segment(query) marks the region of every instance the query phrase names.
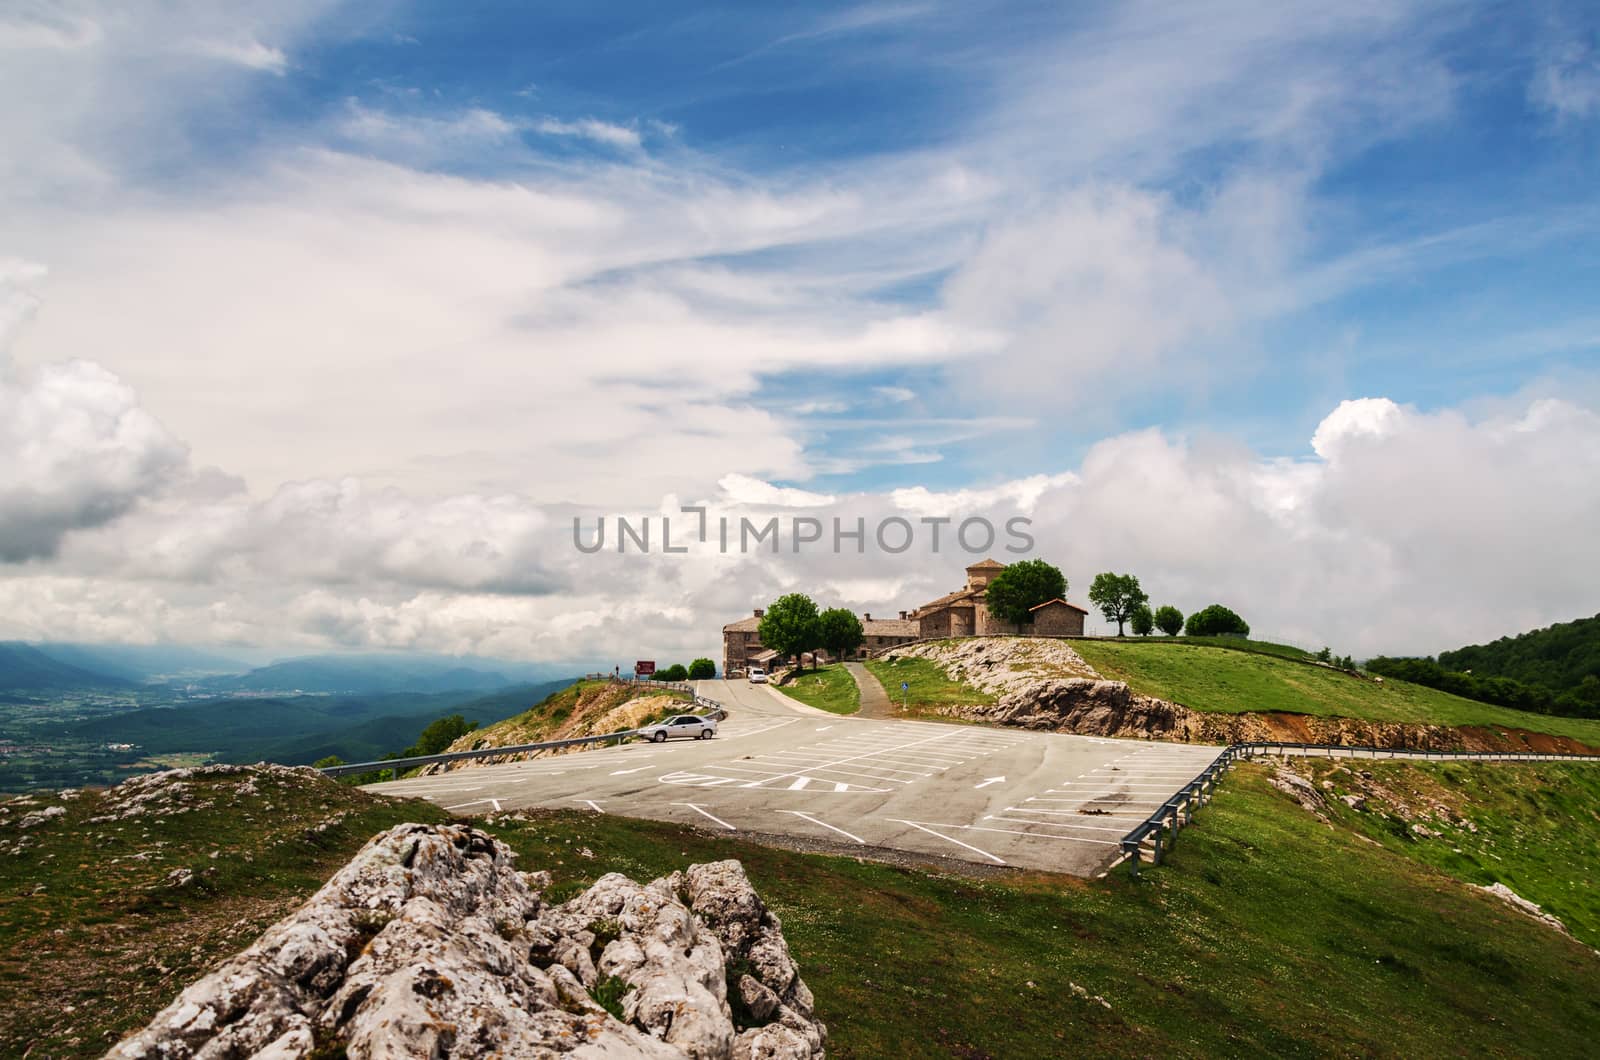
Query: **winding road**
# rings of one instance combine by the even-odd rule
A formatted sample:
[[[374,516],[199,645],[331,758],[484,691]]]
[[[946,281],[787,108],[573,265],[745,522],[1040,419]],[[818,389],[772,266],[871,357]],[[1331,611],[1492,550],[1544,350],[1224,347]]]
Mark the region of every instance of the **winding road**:
[[[752,838],[786,837],[812,848],[869,856],[932,857],[1089,876],[1103,870],[1119,855],[1118,840],[1213,760],[1222,748],[1124,740],[904,720],[833,715],[798,703],[769,686],[719,680],[698,683],[700,694],[725,705],[729,715],[715,740],[640,744],[532,759],[514,764],[461,767],[445,774],[370,785],[375,793],[426,798],[455,813],[470,814],[554,806],[675,822]]]

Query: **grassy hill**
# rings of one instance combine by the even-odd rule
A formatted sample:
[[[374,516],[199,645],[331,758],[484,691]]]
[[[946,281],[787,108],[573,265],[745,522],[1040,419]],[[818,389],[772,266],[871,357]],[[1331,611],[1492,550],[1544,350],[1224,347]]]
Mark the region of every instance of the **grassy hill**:
[[[649,684],[629,684],[600,680],[578,680],[551,693],[530,708],[463,736],[447,749],[453,751],[507,746],[609,733],[636,728],[690,708],[693,699],[688,693],[656,688]]]
[[[1369,809],[1314,816],[1268,784],[1268,766],[1238,768],[1160,868],[1148,868],[1137,884],[1120,871],[1100,881],[1007,872],[974,877],[785,851],[671,825],[568,812],[496,816],[480,823],[520,852],[519,868],[553,871],[552,901],[564,899],[608,871],[647,879],[698,862],[737,857],[777,915],[830,1031],[830,1057],[1287,1056],[1589,1055],[1600,1029],[1600,936],[1592,851],[1600,846],[1600,774],[1585,766],[1421,768],[1380,762],[1388,803],[1366,788]],[[148,814],[122,830],[87,825],[109,796],[86,793],[61,818],[28,831],[26,856],[0,859],[0,1055],[94,1056],[308,894],[373,832],[401,819],[438,820],[430,805],[386,802],[299,774],[243,794],[235,776],[197,786],[202,806],[184,814]],[[1440,825],[1434,838],[1392,826],[1400,801],[1423,809],[1454,800],[1477,831]],[[1567,918],[1576,942],[1468,884],[1500,879]],[[35,803],[0,816],[0,838],[14,843],[16,814]],[[1329,804],[1359,775],[1330,773]],[[197,874],[185,887],[167,882],[176,868]]]
[[[835,663],[804,671],[778,687],[779,691],[807,705],[838,714],[852,714],[858,712],[860,705],[859,687],[843,665]]]
[[[1600,747],[1600,721],[1550,716],[1497,707],[1393,679],[1379,683],[1333,669],[1294,661],[1279,654],[1181,643],[1089,639],[1072,642],[1072,647],[1105,678],[1126,681],[1135,691],[1178,703],[1193,710],[1218,713],[1279,712],[1391,722],[1518,729],[1569,737]]]

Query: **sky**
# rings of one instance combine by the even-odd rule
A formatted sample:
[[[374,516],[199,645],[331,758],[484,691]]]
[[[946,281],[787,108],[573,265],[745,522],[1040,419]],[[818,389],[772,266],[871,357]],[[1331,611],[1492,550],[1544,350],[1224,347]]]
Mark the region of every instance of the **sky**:
[[[1357,655],[1433,652],[1600,612],[1600,9],[1586,3],[1183,3],[545,4],[20,2],[0,10],[0,638],[256,646],[289,652],[398,650],[591,663],[720,655],[720,626],[788,590],[883,616],[956,588],[968,562],[1036,556],[1061,566],[1079,603],[1098,571],[1134,572],[1156,604],[1233,606],[1260,636]],[[699,516],[781,526],[780,547],[660,549],[663,518],[681,535]],[[937,520],[1027,520],[1028,549],[931,547]],[[866,541],[793,546],[794,519],[867,526]],[[653,550],[616,550],[617,518],[654,522]],[[612,535],[598,552],[575,547],[604,519]]]

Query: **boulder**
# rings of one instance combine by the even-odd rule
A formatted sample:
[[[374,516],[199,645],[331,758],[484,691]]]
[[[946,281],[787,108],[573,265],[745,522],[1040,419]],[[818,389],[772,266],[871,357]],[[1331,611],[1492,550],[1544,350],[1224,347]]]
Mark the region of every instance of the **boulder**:
[[[548,874],[518,872],[512,851],[487,834],[463,825],[400,825],[376,837],[302,908],[266,931],[253,945],[189,987],[146,1027],[117,1044],[110,1057],[305,1057],[340,1046],[352,1058],[531,1056],[701,1058],[822,1056],[825,1033],[774,917],[765,908],[737,862],[717,862],[642,885],[612,873],[564,905],[543,902]],[[740,992],[739,1019],[727,1000],[730,981]]]

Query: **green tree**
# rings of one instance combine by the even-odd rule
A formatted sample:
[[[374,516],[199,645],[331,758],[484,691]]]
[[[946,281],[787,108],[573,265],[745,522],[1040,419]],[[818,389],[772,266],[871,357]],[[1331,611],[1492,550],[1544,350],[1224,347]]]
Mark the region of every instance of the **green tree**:
[[[400,757],[417,757],[438,754],[442,752],[458,739],[467,733],[477,729],[480,724],[476,721],[467,722],[461,714],[454,714],[437,719],[426,727],[413,745],[404,752]]]
[[[1133,612],[1130,617],[1131,629],[1134,634],[1140,636],[1149,636],[1154,628],[1154,616],[1148,604],[1140,604]]]
[[[667,682],[683,682],[688,680],[688,670],[681,664],[674,664],[663,669],[658,669],[653,676],[653,680]]]
[[[1164,605],[1154,610],[1154,620],[1155,626],[1168,636],[1176,636],[1182,631],[1184,624],[1184,617],[1181,611],[1172,605]]]
[[[1042,559],[1020,561],[1008,565],[989,584],[986,595],[987,606],[992,614],[1003,622],[1018,625],[1032,623],[1032,607],[1065,596],[1067,591],[1067,580],[1060,570]]]
[[[1237,614],[1230,609],[1220,604],[1213,604],[1189,616],[1186,625],[1186,633],[1191,636],[1209,636],[1228,635],[1249,636],[1250,626]]]
[[[831,608],[821,612],[818,619],[818,641],[834,660],[842,659],[855,652],[864,641],[865,635],[861,622],[853,612],[843,608]]]
[[[344,761],[337,755],[329,755],[312,763],[312,768],[320,769],[343,765]]]
[[[1124,625],[1138,607],[1148,604],[1148,596],[1142,589],[1136,576],[1104,572],[1096,575],[1088,593],[1090,601],[1098,607],[1106,620],[1118,622],[1118,637],[1123,635]]]
[[[688,680],[704,680],[716,678],[716,665],[711,659],[702,657],[692,661],[688,668]]]
[[[763,647],[779,652],[780,656],[795,659],[797,666],[802,653],[813,651],[819,646],[818,610],[814,601],[803,593],[789,593],[779,598],[767,607],[758,627],[758,636]]]

